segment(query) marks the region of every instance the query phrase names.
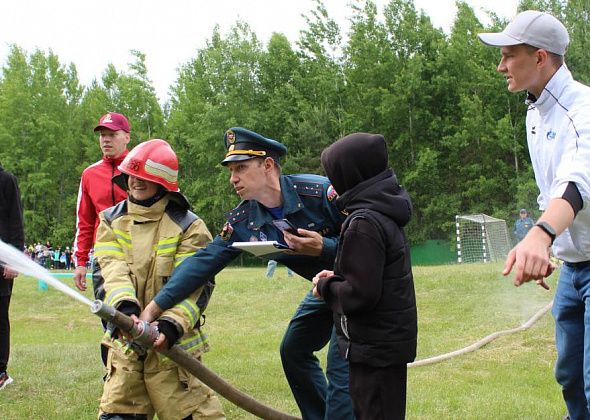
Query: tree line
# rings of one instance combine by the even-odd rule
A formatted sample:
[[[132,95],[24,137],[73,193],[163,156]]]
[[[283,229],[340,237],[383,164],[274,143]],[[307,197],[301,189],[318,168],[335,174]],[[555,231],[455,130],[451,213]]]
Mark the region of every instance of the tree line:
[[[13,44],[0,76],[0,163],[18,177],[24,204],[27,242],[51,240],[55,243],[71,243],[75,230],[75,213],[80,174],[85,167],[101,158],[94,127],[101,115],[110,110],[128,115],[132,128],[132,146],[151,137],[168,139],[180,157],[180,188],[192,203],[194,211],[206,221],[213,234],[219,231],[224,221],[222,214],[240,201],[230,187],[227,172],[218,164],[225,153],[222,140],[225,129],[241,125],[284,143],[290,151],[282,166],[285,173],[322,173],[319,157],[322,150],[335,140],[354,131],[382,133],[388,142],[391,165],[414,201],[414,215],[408,231],[412,243],[453,237],[455,214],[484,213],[511,221],[520,207],[535,209],[537,192],[526,145],[524,95],[507,92],[504,78],[496,72],[500,50],[482,45],[476,37],[479,32],[502,30],[507,22],[490,13],[491,25],[483,25],[468,4],[458,0],[456,19],[448,34],[433,26],[428,16],[417,10],[410,0],[392,0],[381,10],[370,0],[357,0],[350,5],[350,28],[346,33],[332,20],[321,0],[305,16],[307,24],[294,44],[278,32],[264,45],[245,22],[237,22],[226,36],[216,27],[204,47],[180,67],[168,101],[161,106],[149,77],[143,52],[132,51],[133,61],[124,72],[109,64],[99,79],[84,87],[78,79],[75,63],[61,63],[57,54],[37,50],[30,53]],[[533,9],[548,11],[560,18],[570,30],[571,44],[565,61],[577,80],[590,83],[589,6],[586,0],[521,0],[518,10]]]

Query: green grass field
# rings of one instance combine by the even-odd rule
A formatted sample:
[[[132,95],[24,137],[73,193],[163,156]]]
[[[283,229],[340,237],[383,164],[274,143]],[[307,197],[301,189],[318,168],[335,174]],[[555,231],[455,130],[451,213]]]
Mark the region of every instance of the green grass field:
[[[11,302],[12,350],[9,371],[16,381],[0,392],[0,419],[95,419],[102,388],[102,366],[99,355],[100,324],[89,308],[53,289],[39,291],[36,279],[18,277]],[[501,337],[478,351],[430,366],[410,368],[409,373],[407,419],[560,419],[566,411],[552,373],[555,357],[552,317],[548,313],[528,331]],[[297,277],[287,279],[285,267],[279,267],[273,279],[266,279],[262,268],[227,268],[217,278],[217,287],[207,312],[207,326],[213,351],[205,355],[204,362],[228,381],[273,407],[294,414],[299,413],[283,375],[278,352],[279,343],[290,318],[302,297],[309,289],[309,282]],[[520,326],[553,298],[556,274],[550,279],[551,291],[547,292],[532,283],[517,289],[500,274],[501,264],[471,264],[414,268],[419,314],[418,360],[464,347],[493,332]],[[254,418],[224,400],[224,406],[228,419]],[[326,357],[323,351],[319,356],[323,363]]]

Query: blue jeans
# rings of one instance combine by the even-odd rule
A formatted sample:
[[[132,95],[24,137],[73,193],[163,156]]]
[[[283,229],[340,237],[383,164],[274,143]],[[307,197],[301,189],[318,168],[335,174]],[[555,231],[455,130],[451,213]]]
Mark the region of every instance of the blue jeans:
[[[354,419],[352,403],[348,390],[348,383],[349,371],[348,362],[340,356],[337,345],[332,312],[323,300],[314,298],[309,291],[299,306],[290,322],[281,344],[281,357],[284,371],[287,379],[304,420],[341,420]],[[325,376],[314,353],[320,350],[330,341],[327,357],[327,370]]]
[[[590,399],[590,263],[574,264],[566,263],[562,266],[552,311],[556,324],[556,335],[557,357],[555,372],[556,381],[561,385],[564,398],[571,420],[590,419],[589,403]]]

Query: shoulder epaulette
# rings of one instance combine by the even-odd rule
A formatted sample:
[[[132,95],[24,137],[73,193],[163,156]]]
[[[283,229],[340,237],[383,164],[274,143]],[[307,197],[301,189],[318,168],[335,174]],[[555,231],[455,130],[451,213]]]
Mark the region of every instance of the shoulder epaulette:
[[[294,180],[293,185],[297,192],[301,196],[305,196],[322,197],[323,191],[323,184],[319,182],[295,181]]]
[[[242,201],[237,207],[232,210],[225,213],[225,216],[228,222],[233,223],[239,222],[249,216],[248,215],[250,210],[250,206],[246,205],[249,201]]]
[[[107,209],[102,212],[107,222],[110,224],[117,218],[123,216],[127,214],[127,200],[123,200],[114,206]]]
[[[169,202],[165,210],[165,212],[176,224],[180,226],[184,233],[195,221],[199,219],[197,215],[189,210],[182,208],[180,205],[173,201],[169,201]]]

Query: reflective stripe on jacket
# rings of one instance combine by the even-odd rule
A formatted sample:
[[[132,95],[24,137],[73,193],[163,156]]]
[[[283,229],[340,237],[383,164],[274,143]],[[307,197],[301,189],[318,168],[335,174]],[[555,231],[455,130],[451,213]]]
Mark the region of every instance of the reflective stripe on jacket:
[[[171,275],[176,263],[187,256],[192,255],[211,241],[211,235],[203,221],[197,217],[185,230],[168,215],[165,210],[170,198],[165,197],[150,207],[145,207],[126,201],[126,211],[122,211],[109,222],[106,217],[106,212],[101,213],[95,248],[95,255],[102,270],[106,294],[105,302],[116,307],[124,301],[134,302],[142,308],[151,301]],[[191,336],[195,335],[193,329],[200,316],[196,302],[203,289],[199,288],[188,297],[162,314],[161,319],[167,319]],[[183,341],[191,337],[184,335]]]

